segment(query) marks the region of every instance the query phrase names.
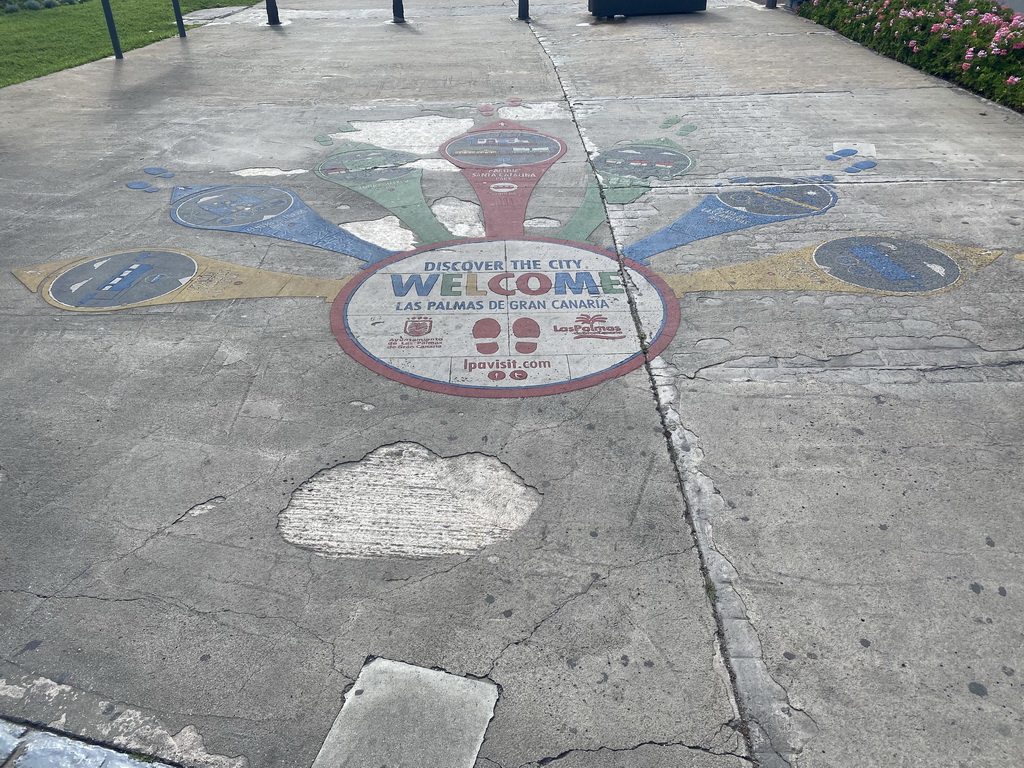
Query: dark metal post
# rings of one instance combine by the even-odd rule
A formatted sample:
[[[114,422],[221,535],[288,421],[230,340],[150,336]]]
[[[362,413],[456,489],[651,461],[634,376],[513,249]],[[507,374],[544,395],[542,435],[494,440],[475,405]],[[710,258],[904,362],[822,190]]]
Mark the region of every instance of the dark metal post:
[[[519,10],[517,19],[523,21],[531,21],[529,14],[529,0],[519,0]]]
[[[119,39],[109,2],[109,0],[102,0],[102,5],[112,45],[116,59],[123,59],[122,51],[120,46]]]
[[[777,0],[766,0],[765,4],[765,8],[770,9],[777,9]]]
[[[266,0],[266,4],[268,20],[268,25],[280,25],[281,23],[276,0]]]
[[[179,0],[172,0],[172,4],[175,15],[179,36],[181,38],[186,38],[186,32],[181,11]]]
[[[406,23],[404,16],[404,7],[403,0],[393,0],[393,23],[399,24]]]

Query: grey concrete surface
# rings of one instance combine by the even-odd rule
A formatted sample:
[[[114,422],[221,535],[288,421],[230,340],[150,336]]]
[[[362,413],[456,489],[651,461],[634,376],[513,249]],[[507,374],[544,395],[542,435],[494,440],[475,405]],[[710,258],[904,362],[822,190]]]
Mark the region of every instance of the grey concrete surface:
[[[312,766],[369,656],[497,685],[498,700],[475,757],[476,767],[990,766],[1013,766],[1022,750],[1020,520],[1024,255],[1024,118],[876,55],[793,15],[739,0],[714,0],[706,13],[595,23],[581,4],[533,2],[531,24],[514,22],[515,3],[406,3],[407,26],[389,25],[390,9],[369,1],[287,0],[274,30],[259,7],[213,18],[187,37],[0,90],[0,308],[5,333],[0,334],[0,716],[186,767]],[[543,253],[584,201],[599,154],[639,141],[672,140],[697,162],[687,174],[639,181],[633,203],[616,202],[614,180],[603,177],[597,228],[582,246],[623,250],[725,190],[744,195],[760,176],[816,180],[836,193],[836,206],[822,214],[749,223],[651,256],[649,270],[674,290],[680,327],[640,359],[657,323],[639,314],[640,273],[621,273],[639,325],[611,334],[637,365],[591,386],[570,385],[545,396],[489,398],[411,386],[384,363],[369,368],[339,346],[323,295],[165,303],[106,312],[63,311],[29,290],[65,263],[123,251],[178,250],[239,267],[359,283],[375,271],[356,259],[291,240],[183,227],[168,216],[173,187],[284,186],[326,221],[397,252],[413,248],[416,237],[379,203],[311,172],[346,141],[419,154],[425,203],[459,239],[486,236],[479,198],[439,146],[501,118],[563,142],[566,150],[539,179],[509,254]],[[813,260],[817,244],[865,235],[931,245],[920,267],[949,278],[937,293],[894,290],[910,266],[860,246],[871,288],[833,278]],[[439,521],[460,513],[436,500],[462,471],[470,488],[501,482],[530,501],[524,512]],[[327,479],[366,472],[397,451],[393,496],[372,491],[332,507]],[[373,537],[375,525],[410,546],[320,546],[325,534]],[[313,488],[320,529],[306,537],[293,513]],[[411,715],[392,743],[414,737],[424,722]],[[487,528],[488,544],[463,546],[465,531]],[[546,319],[536,343],[553,344]],[[517,341],[503,325],[496,345]]]

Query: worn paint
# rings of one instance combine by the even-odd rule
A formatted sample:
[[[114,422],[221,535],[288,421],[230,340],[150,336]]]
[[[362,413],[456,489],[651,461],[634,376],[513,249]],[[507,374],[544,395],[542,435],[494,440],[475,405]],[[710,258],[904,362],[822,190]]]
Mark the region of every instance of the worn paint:
[[[170,217],[176,222],[191,228],[232,232],[262,236],[306,244],[345,255],[370,263],[386,258],[394,253],[361,239],[329,222],[314,212],[291,191],[279,186],[247,186],[191,187],[176,187],[172,194]]]
[[[402,166],[418,159],[416,154],[385,149],[364,143],[344,144],[317,166],[316,172],[321,178],[352,190],[372,200],[396,215],[415,233],[421,244],[451,241],[455,237],[436,218],[428,206],[422,190],[422,169]]]
[[[541,133],[509,120],[499,120],[446,142],[440,149],[441,155],[460,168],[482,204],[486,234],[491,237],[519,237],[523,235],[523,226],[530,197],[543,175],[567,150],[566,144],[560,139]]]
[[[333,299],[347,282],[348,278],[335,280],[280,273],[235,265],[186,252],[167,249],[116,251],[102,256],[23,268],[14,271],[15,276],[31,290],[38,290],[48,303],[57,308],[81,312],[101,312],[155,305],[241,298],[314,297]]]
[[[386,148],[410,152],[420,155],[433,154],[442,143],[473,128],[473,121],[465,118],[448,118],[435,115],[428,115],[412,118],[382,121],[352,121],[352,126],[359,131],[359,139]],[[342,134],[331,134],[335,138],[351,138]]]
[[[522,397],[554,394],[591,386],[639,368],[645,360],[635,328],[634,310],[648,332],[648,350],[654,355],[668,344],[678,325],[678,302],[660,279],[640,266],[625,264],[622,273],[613,252],[555,240],[526,239],[466,241],[400,255],[358,275],[337,298],[330,319],[340,345],[359,362],[389,378],[427,390],[474,397]],[[627,297],[625,281],[629,281],[631,292]]]
[[[919,243],[878,235],[866,235],[853,238],[844,238],[775,255],[758,261],[684,274],[661,276],[677,295],[698,291],[768,290],[795,290],[898,295],[941,292],[961,284],[968,270],[974,271],[991,263],[1002,253],[998,250],[973,248],[949,243]],[[865,263],[853,252],[846,255],[850,247],[869,246],[885,243],[884,251],[900,262],[891,268],[883,261],[876,270],[869,254]],[[906,278],[896,271],[900,263],[911,270],[932,276],[926,280]],[[847,268],[842,272],[829,268],[834,264]],[[849,259],[850,264],[840,263],[839,259]],[[827,260],[818,255],[826,253]]]
[[[622,250],[627,257],[644,264],[654,255],[699,240],[742,229],[821,214],[832,208],[838,200],[835,192],[820,184],[807,180],[770,177],[736,179],[735,184],[751,184],[756,186],[735,188],[705,197],[695,208],[669,225]]]

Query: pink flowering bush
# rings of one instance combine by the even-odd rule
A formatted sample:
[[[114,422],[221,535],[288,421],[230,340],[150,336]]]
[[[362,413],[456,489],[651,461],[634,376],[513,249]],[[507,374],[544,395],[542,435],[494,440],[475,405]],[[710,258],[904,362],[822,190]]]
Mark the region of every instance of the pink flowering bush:
[[[813,0],[799,5],[798,14],[835,30],[845,36],[890,57],[955,83],[1024,113],[1024,16],[988,0]]]

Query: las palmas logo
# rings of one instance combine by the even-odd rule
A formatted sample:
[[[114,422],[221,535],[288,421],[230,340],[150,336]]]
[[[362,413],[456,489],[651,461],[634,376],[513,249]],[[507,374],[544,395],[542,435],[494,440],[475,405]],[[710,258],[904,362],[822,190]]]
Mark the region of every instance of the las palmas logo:
[[[592,315],[582,314],[577,316],[573,326],[552,326],[555,332],[573,333],[573,339],[593,339],[618,340],[626,338],[620,326],[608,325],[608,318],[599,314]]]

